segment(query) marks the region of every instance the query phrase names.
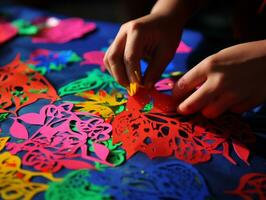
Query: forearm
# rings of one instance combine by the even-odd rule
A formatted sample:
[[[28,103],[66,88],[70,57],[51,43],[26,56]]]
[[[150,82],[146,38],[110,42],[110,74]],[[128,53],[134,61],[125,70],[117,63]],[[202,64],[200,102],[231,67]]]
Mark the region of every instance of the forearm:
[[[180,23],[182,27],[192,15],[204,5],[207,1],[208,0],[158,0],[156,4],[154,6],[151,11],[152,14],[158,14],[164,16],[170,17],[173,20],[179,23]]]

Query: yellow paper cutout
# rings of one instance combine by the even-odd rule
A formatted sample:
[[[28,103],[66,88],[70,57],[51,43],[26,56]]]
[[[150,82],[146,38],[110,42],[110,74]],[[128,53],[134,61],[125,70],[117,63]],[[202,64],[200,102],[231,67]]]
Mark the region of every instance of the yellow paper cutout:
[[[54,178],[51,173],[34,172],[26,170],[21,169],[21,161],[19,157],[15,155],[13,155],[8,152],[3,152],[5,153],[0,154],[0,198],[7,200],[19,199],[28,200],[32,199],[37,193],[42,192],[48,189],[48,185],[43,183],[33,182],[30,181],[33,177],[40,176],[47,179],[51,181],[60,181],[60,179]]]
[[[1,152],[4,148],[6,144],[10,137],[0,137],[0,150]]]
[[[99,114],[102,117],[106,119],[110,118],[110,117],[114,116],[114,113],[113,108],[122,105],[126,103],[127,101],[128,100],[124,99],[122,94],[118,92],[114,92],[110,95],[103,90],[100,90],[96,95],[93,91],[89,91],[77,94],[77,96],[79,96],[84,98],[88,101],[83,102],[79,102],[75,103],[75,105],[78,109],[80,111],[84,111],[95,114]]]

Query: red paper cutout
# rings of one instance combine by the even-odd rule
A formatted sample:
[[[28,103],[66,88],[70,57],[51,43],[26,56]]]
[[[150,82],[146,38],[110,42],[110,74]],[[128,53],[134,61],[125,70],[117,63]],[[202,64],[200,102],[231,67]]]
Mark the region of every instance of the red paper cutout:
[[[1,44],[11,39],[16,36],[17,32],[17,29],[9,23],[8,22],[0,21],[0,44]]]
[[[240,149],[240,143],[236,143],[240,138],[243,143],[254,142],[255,137],[247,125],[242,122],[236,117],[232,115],[225,115],[213,121],[207,119],[200,115],[190,116],[183,116],[172,113],[175,109],[175,100],[170,96],[161,94],[154,90],[150,91],[141,90],[135,96],[129,97],[126,111],[124,111],[115,117],[113,123],[113,143],[122,142],[122,147],[127,151],[127,158],[129,158],[138,151],[145,153],[151,158],[163,156],[170,156],[174,153],[177,158],[193,164],[208,161],[212,154],[221,154],[231,162],[236,164],[229,152],[229,148],[233,138],[234,145],[238,144],[236,151],[240,159],[246,162],[250,151],[243,145]],[[153,107],[149,113],[143,111],[143,107],[152,101]]]
[[[83,57],[85,61],[82,62],[81,65],[99,65],[102,72],[104,72],[106,69],[104,65],[103,59],[105,54],[104,52],[100,51],[89,51],[91,52],[87,52],[83,54]]]
[[[176,53],[190,53],[192,50],[192,48],[190,47],[182,41],[180,41],[180,43],[176,51]]]
[[[240,182],[237,188],[232,191],[226,191],[225,193],[234,195],[238,195],[244,199],[245,200],[249,200],[258,199],[262,200],[266,199],[266,174],[260,173],[250,173],[241,177]]]
[[[18,111],[22,107],[26,105],[30,104],[42,98],[48,99],[54,101],[59,98],[57,95],[56,91],[53,87],[42,75],[28,67],[27,65],[20,61],[20,56],[17,56],[11,63],[5,66],[0,68],[0,88],[1,92],[0,99],[0,113],[13,112],[8,110],[11,106],[15,105],[15,108],[14,112]]]
[[[51,27],[46,27],[43,29],[36,35],[31,40],[35,43],[65,43],[70,41],[81,37],[85,34],[93,31],[97,28],[95,23],[88,23],[83,20],[84,19],[78,18],[70,18],[68,19],[60,20],[58,25]]]

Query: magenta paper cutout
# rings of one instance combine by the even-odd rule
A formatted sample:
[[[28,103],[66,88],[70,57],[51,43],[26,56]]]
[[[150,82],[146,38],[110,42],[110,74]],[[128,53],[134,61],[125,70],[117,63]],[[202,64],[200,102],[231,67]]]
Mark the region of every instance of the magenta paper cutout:
[[[0,21],[0,44],[1,44],[7,41],[16,36],[17,32],[17,28],[16,28],[9,23],[4,21]]]
[[[174,80],[170,78],[166,78],[164,79],[163,79],[157,82],[155,85],[156,90],[161,91],[165,91],[173,89],[174,84]]]
[[[81,37],[85,34],[95,30],[96,28],[96,24],[94,23],[88,23],[83,20],[84,19],[78,18],[68,18],[70,19],[66,19],[59,21],[58,25],[51,27],[46,27],[42,29],[39,33],[32,38],[33,43],[65,43],[70,41]]]
[[[109,151],[104,145],[99,143],[109,139],[112,128],[110,124],[106,123],[103,119],[91,114],[82,112],[72,112],[71,110],[74,104],[66,103],[57,106],[52,104],[43,106],[39,113],[30,113],[24,114],[14,119],[14,122],[10,129],[10,131],[14,137],[27,140],[21,143],[8,142],[6,146],[10,153],[15,154],[22,151],[26,152],[23,156],[22,161],[24,165],[32,166],[37,170],[45,172],[56,172],[64,167],[71,169],[95,168],[90,162],[97,162],[111,166],[113,166],[106,161]],[[27,139],[26,131],[27,131],[25,124],[34,125],[39,125],[40,128]],[[88,153],[88,140],[91,140],[94,148],[95,154]],[[35,118],[33,122],[29,120]]]
[[[104,72],[106,69],[104,65],[103,59],[105,54],[104,52],[100,51],[89,51],[91,52],[87,52],[83,54],[83,57],[85,61],[82,62],[81,65],[99,65],[102,72]]]
[[[192,50],[192,48],[190,47],[182,41],[180,41],[180,43],[176,51],[176,53],[190,53]]]

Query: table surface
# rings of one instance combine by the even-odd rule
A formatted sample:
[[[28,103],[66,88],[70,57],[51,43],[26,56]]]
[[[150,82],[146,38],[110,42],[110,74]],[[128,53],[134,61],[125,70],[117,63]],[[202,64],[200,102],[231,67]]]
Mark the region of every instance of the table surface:
[[[244,117],[250,124],[257,136],[256,148],[251,150],[250,165],[247,165],[236,158],[238,164],[234,165],[220,155],[213,155],[211,160],[204,163],[193,165],[204,178],[210,193],[216,199],[238,199],[238,197],[225,194],[224,191],[236,188],[239,183],[240,177],[251,172],[259,172],[266,173],[266,151],[265,147],[266,141],[266,114],[264,107],[261,107],[260,109],[246,113]],[[74,50],[80,57],[84,53],[93,50],[99,50],[108,46],[119,30],[119,24],[96,21],[97,27],[97,31],[80,39],[77,39],[65,44],[44,44],[32,43],[30,38],[21,36],[14,39],[6,43],[0,47],[0,65],[2,66],[8,63],[14,58],[17,53],[20,53],[23,59],[29,58],[30,53],[36,49],[41,48],[52,50]],[[186,71],[205,56],[214,52],[224,44],[219,45],[208,39],[201,34],[190,30],[185,30],[181,39],[192,48],[194,52],[187,54],[176,54],[165,72],[178,71]],[[84,77],[85,72],[90,70],[94,67],[80,67],[78,63],[66,68],[62,72],[47,73],[45,76],[57,90],[66,84],[74,80]],[[31,19],[45,15],[63,17],[56,15],[24,7],[14,7],[2,7],[1,10],[13,14],[18,18]],[[125,163],[124,167],[133,163],[146,166],[148,162],[155,163],[162,163],[173,158],[154,159],[153,161],[149,161],[149,158],[139,152],[130,161]],[[40,105],[45,103],[41,101],[22,109],[22,112],[38,111]],[[1,126],[3,132],[7,131],[11,121],[7,119]],[[57,177],[61,177],[69,171],[64,169],[54,175]],[[39,199],[43,199],[43,194],[39,194],[34,198]],[[116,170],[123,170],[123,166],[115,169]],[[24,167],[27,169],[33,169],[29,167]]]

